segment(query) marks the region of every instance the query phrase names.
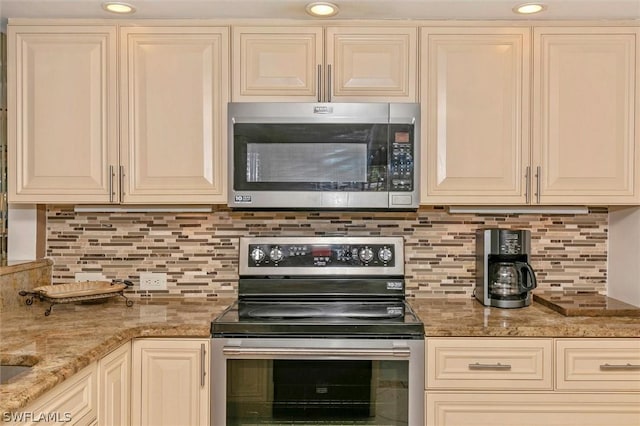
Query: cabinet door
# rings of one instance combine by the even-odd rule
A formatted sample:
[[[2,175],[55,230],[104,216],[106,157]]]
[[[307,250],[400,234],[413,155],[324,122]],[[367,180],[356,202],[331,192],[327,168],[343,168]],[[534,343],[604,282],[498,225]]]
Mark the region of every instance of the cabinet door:
[[[423,167],[421,203],[426,204],[442,203],[459,204],[525,203],[527,199],[526,168],[529,163],[529,29],[522,28],[423,28],[421,35],[421,69],[424,76],[421,92],[423,140],[422,161]]]
[[[110,26],[8,26],[8,159],[9,163],[8,196],[11,203],[107,203],[111,201],[112,183],[110,169],[117,165],[116,78],[116,29]]]
[[[319,100],[319,67],[322,63],[322,27],[233,27],[233,101],[282,101],[313,102]]]
[[[228,100],[228,28],[169,27],[126,27],[121,30],[121,132],[123,178],[122,203],[205,203],[226,202],[226,107]]]
[[[126,426],[130,425],[130,388],[131,382],[130,378],[131,372],[131,343],[129,341],[100,360],[98,367],[98,393],[100,397],[98,404],[98,423],[102,426]]]
[[[209,396],[210,380],[207,374],[209,367],[209,339],[140,339],[133,342],[132,409],[132,424],[139,425],[159,426],[180,425],[204,426],[209,424]]]
[[[636,131],[636,121],[640,122],[637,109],[640,101],[640,89],[638,83],[640,32],[639,28],[541,28],[534,31],[534,164],[540,167],[540,203],[624,204],[640,202],[640,173],[637,168],[640,163],[640,133]]]
[[[417,58],[417,29],[411,28],[376,27],[376,28],[329,27],[326,31],[326,59],[328,78],[330,82],[328,100],[340,102],[361,101],[402,102],[416,102]]]
[[[577,425],[586,426],[637,426],[640,418],[640,394],[613,394],[529,393],[460,393],[426,392],[426,425],[431,426],[526,426],[534,425],[557,426]]]

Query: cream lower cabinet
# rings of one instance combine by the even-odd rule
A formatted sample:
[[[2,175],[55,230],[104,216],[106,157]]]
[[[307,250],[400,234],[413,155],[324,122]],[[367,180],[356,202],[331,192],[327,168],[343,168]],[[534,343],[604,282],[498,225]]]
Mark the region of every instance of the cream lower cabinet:
[[[9,420],[5,424],[26,426],[37,425],[65,425],[82,426],[94,424],[97,418],[98,395],[97,390],[97,363],[94,362],[76,374],[37,399],[36,401],[21,409],[8,415],[9,418],[3,417],[2,421]]]
[[[2,418],[9,425],[67,425],[80,426],[89,425],[112,426],[130,426],[130,387],[131,343],[127,342],[98,361],[93,363],[49,391],[27,406]]]
[[[107,355],[98,362],[98,409],[97,424],[101,426],[128,426],[132,423],[130,422],[131,374],[131,342],[127,342],[117,349]]]
[[[132,424],[137,425],[161,426],[178,425],[202,426],[209,425],[210,386],[209,369],[209,339],[149,339],[135,339],[133,343],[132,396],[131,400],[132,414]]]
[[[7,47],[8,105],[8,200],[12,203],[108,203],[113,200],[111,171],[118,161],[116,69],[117,59],[117,32],[115,26],[52,25],[48,26],[9,25]]]
[[[523,392],[484,392],[480,393],[468,392],[447,393],[443,392],[427,392],[426,402],[427,416],[427,426],[549,426],[638,426],[640,418],[640,394],[622,394],[610,395],[603,398],[603,394],[567,393],[535,394]]]
[[[426,380],[426,422],[428,426],[499,426],[542,425],[631,426],[640,424],[640,378],[637,370],[640,356],[640,339],[603,339],[435,338],[427,339]]]
[[[250,27],[238,26],[233,28],[233,101],[346,102],[415,102],[417,97],[417,29],[409,27],[311,27]]]
[[[640,30],[636,27],[542,27],[531,30],[524,28],[486,28],[421,28],[421,69],[423,73],[421,92],[423,139],[422,162],[426,165],[421,184],[421,203],[426,204],[462,204],[569,205],[640,204],[640,133],[637,129],[640,124]]]
[[[195,203],[208,204],[226,202],[226,110],[229,97],[228,88],[230,83],[228,71],[229,51],[228,27],[122,27],[120,31],[121,81],[120,106],[121,128],[121,202],[155,204]]]

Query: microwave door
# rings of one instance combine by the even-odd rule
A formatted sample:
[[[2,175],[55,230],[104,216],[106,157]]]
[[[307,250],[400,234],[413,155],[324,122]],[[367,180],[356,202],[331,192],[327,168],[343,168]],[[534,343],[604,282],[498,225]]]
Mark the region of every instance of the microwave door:
[[[388,145],[387,126],[382,124],[319,124],[297,123],[275,124],[236,123],[234,127],[233,160],[233,190],[238,194],[251,194],[251,205],[263,207],[325,207],[329,208],[370,206],[373,202],[373,207],[388,207],[387,184]]]

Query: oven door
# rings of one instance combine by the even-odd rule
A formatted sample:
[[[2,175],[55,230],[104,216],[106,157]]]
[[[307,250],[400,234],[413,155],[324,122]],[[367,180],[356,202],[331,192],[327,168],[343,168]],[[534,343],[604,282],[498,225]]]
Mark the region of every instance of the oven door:
[[[211,425],[247,425],[318,424],[335,425],[354,424],[377,425],[424,425],[424,340],[300,338],[212,338],[212,392]]]

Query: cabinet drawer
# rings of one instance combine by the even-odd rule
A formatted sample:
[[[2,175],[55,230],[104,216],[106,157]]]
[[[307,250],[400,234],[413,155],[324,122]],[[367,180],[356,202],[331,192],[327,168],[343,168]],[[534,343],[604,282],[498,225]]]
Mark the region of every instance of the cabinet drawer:
[[[445,339],[428,339],[427,343],[426,378],[427,388],[446,389],[496,389],[552,389],[552,339],[470,339]]]
[[[557,339],[556,344],[557,368],[556,373],[556,385],[558,390],[581,390],[640,391],[640,339]]]

